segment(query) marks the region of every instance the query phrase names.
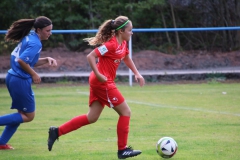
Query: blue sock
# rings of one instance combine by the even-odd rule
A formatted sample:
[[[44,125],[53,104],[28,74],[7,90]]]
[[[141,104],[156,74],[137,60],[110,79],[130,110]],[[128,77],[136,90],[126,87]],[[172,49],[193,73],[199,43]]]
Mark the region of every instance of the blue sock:
[[[22,117],[20,113],[11,113],[13,114],[9,114],[1,116],[0,117],[0,126],[10,125],[23,123],[23,121]]]
[[[0,138],[0,145],[4,145],[7,144],[7,143],[16,131],[20,124],[19,122],[19,124],[7,125],[4,130]]]

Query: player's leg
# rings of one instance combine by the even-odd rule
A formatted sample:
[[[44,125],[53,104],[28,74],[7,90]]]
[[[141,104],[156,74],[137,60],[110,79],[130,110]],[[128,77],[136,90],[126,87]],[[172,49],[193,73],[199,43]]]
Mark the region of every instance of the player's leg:
[[[33,120],[35,115],[35,112],[27,113],[21,112],[23,111],[18,111],[18,113],[14,113],[8,114],[1,116],[0,117],[0,126],[10,125],[19,124],[25,122],[29,122]]]
[[[12,114],[8,114],[1,116],[0,117],[0,126],[4,126],[9,125],[19,124],[23,122],[23,119],[20,113],[10,113]]]
[[[0,150],[5,149],[13,149],[13,147],[12,147],[8,144],[7,143],[11,138],[13,136],[17,129],[20,125],[20,123],[29,122],[33,120],[35,113],[36,112],[28,113],[24,113],[21,111],[18,112],[20,113],[14,113],[6,115],[0,117],[0,124],[2,125],[6,125],[6,126],[1,136],[0,137]]]
[[[17,124],[7,125],[4,130],[1,136],[0,137],[0,150],[10,149],[14,149],[11,145],[7,144],[8,142],[16,131],[20,124],[21,123]]]
[[[89,108],[89,112],[86,114],[74,117],[74,118],[58,127],[50,127],[49,129],[48,146],[50,152],[54,143],[58,137],[80,128],[83,126],[93,123],[97,121],[103,109],[103,107],[98,101],[94,101]]]
[[[33,120],[35,115],[35,101],[34,94],[31,87],[32,82],[32,78],[27,79],[23,79],[12,75],[11,74],[7,74],[6,79],[6,85],[10,95],[12,99],[11,109],[17,109],[19,113],[14,113],[6,115],[0,117],[0,126],[3,125],[7,125],[18,124],[24,122],[29,122]]]
[[[118,144],[118,157],[119,159],[123,159],[139,155],[140,153],[141,155],[141,151],[137,150],[133,150],[131,147],[127,147],[128,135],[129,131],[129,127],[130,121],[131,111],[126,101],[125,101],[113,108],[119,115],[119,118],[117,126]]]
[[[89,108],[89,110],[87,114],[87,116],[89,123],[95,123],[97,121],[101,114],[104,108],[102,104],[98,101],[94,101]]]
[[[117,154],[119,159],[123,159],[139,155],[140,153],[141,155],[141,151],[137,150],[133,150],[131,147],[127,147],[128,135],[129,131],[129,127],[131,112],[130,108],[124,99],[124,98],[120,92],[116,87],[115,89],[113,89],[107,90],[108,101],[109,103],[109,107],[114,106],[113,108],[119,115],[118,123],[117,124],[118,148],[118,152]]]
[[[118,150],[122,150],[126,148],[127,144],[129,130],[129,126],[130,120],[131,111],[126,102],[124,100],[124,102],[117,106],[113,108],[119,115],[119,117],[117,125],[118,144]]]
[[[93,123],[97,121],[103,109],[102,105],[97,101],[94,101],[89,108],[89,112],[86,114],[85,114],[78,116],[75,117],[69,121],[65,123],[60,126],[59,126],[58,130],[59,136],[63,135],[80,128],[80,127]]]
[[[22,81],[22,79],[18,80],[20,78],[16,78],[10,74],[7,74],[6,79],[6,85],[10,95],[12,99],[12,107],[10,108],[13,108],[13,105],[17,105],[17,106],[21,105],[22,107],[21,101],[19,101],[19,99],[22,98],[21,89],[21,85],[20,81]],[[1,116],[0,117],[0,126],[10,125],[22,123],[23,121],[21,114],[22,113],[11,113],[13,114],[8,114]],[[19,98],[17,97],[21,97]],[[15,106],[14,107],[15,109]]]
[[[20,123],[32,121],[35,115],[35,103],[34,96],[33,92],[31,88],[31,79],[27,80],[16,77],[9,74],[8,74],[6,78],[6,84],[10,95],[12,99],[12,109],[18,109],[18,113],[14,113],[1,116],[0,117],[0,126],[6,125],[4,126],[6,126],[0,138],[0,149],[12,149],[14,148],[7,144],[7,143],[16,131],[20,124]],[[30,113],[24,113],[25,110],[29,112]]]

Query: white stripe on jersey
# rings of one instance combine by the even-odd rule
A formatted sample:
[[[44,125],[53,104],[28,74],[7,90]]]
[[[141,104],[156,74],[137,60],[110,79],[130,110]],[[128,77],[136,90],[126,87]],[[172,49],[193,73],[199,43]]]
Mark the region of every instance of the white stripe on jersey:
[[[11,55],[15,56],[15,60],[16,62],[19,58],[19,53],[21,49],[22,43],[20,42],[15,48],[12,52]]]

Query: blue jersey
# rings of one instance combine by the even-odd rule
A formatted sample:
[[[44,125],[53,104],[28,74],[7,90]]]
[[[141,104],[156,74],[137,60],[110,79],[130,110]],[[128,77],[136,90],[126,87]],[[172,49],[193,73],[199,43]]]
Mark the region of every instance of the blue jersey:
[[[10,59],[11,69],[7,71],[9,73],[16,76],[23,78],[29,78],[31,77],[28,73],[23,70],[17,61],[19,59],[23,60],[25,63],[29,64],[32,69],[37,62],[39,58],[41,50],[42,50],[42,45],[40,40],[38,36],[35,32],[33,32],[23,38],[21,41],[13,51],[11,54],[11,61]]]

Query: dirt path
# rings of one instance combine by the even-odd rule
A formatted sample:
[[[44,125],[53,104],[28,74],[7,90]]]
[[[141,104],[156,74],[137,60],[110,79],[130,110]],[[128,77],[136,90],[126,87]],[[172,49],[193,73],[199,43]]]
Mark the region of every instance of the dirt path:
[[[228,52],[229,53],[215,52],[194,51],[184,52],[179,53],[176,55],[171,55],[162,53],[157,51],[153,51],[145,50],[146,51],[134,52],[132,56],[136,66],[140,70],[154,70],[152,71],[161,70],[170,70],[181,69],[185,70],[190,69],[206,69],[210,68],[233,67],[240,67],[240,51]],[[50,72],[80,72],[91,71],[90,67],[87,62],[86,56],[92,49],[87,49],[82,52],[72,52],[65,48],[55,48],[53,49],[48,49],[41,52],[41,57],[51,56],[57,60],[58,66],[54,68],[50,68],[46,65],[34,69],[39,73]],[[10,66],[10,55],[0,56],[0,73],[6,73]],[[127,70],[128,68],[122,62],[118,70]]]

